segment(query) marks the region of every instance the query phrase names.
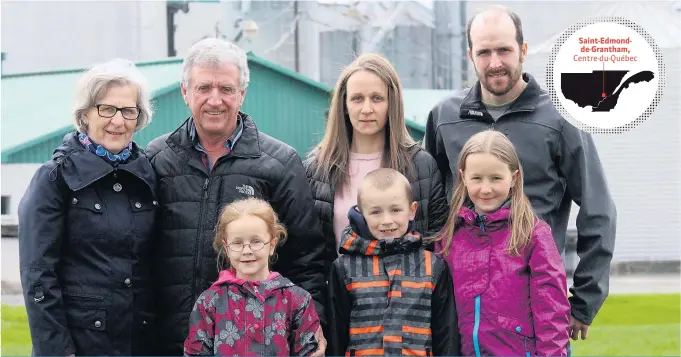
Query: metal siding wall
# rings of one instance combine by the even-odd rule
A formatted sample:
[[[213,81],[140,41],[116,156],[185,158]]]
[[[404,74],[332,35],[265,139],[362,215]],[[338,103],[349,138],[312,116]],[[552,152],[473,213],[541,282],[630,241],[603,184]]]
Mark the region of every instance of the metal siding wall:
[[[321,89],[303,84],[283,74],[261,66],[256,63],[251,63],[251,80],[244,105],[242,110],[251,116],[259,130],[292,146],[301,157],[305,156],[311,148],[321,140],[325,129],[325,112],[328,108],[328,92]]]
[[[681,86],[676,79],[681,73],[681,51],[677,49],[662,49],[666,69],[667,85],[664,90],[662,100],[651,117],[638,127],[626,133],[615,135],[593,135],[593,139],[599,154],[618,213],[616,246],[613,261],[679,260],[678,252],[681,247],[678,233],[681,228],[678,218],[679,170],[678,162],[681,145],[679,138],[680,125],[678,121],[681,105],[678,99],[681,92]],[[532,74],[545,89],[546,67],[548,61],[548,52],[535,55],[525,63],[524,70]],[[573,203],[568,228],[575,229],[579,206]],[[651,188],[654,193],[650,193],[646,188]]]
[[[190,116],[189,108],[185,105],[180,90],[179,83],[177,89],[154,98],[152,104],[154,111],[152,122],[142,130],[135,134],[134,138],[135,142],[143,148],[147,146],[150,141],[157,137],[173,131]]]
[[[412,89],[432,87],[432,72],[433,68],[432,47],[432,36],[435,30],[424,26],[395,26],[394,30],[390,33],[391,40],[384,40],[380,49],[396,69],[403,87]]]
[[[333,31],[321,32],[319,37],[320,49],[320,81],[328,86],[335,87],[337,81],[343,69],[355,59],[355,49],[353,49],[353,39],[354,35],[352,32],[340,31]]]
[[[32,146],[16,152],[8,156],[7,160],[3,160],[3,164],[26,163],[43,163],[50,160],[54,151],[63,141],[63,137],[66,133],[54,136]],[[75,127],[74,129],[70,131],[75,131]]]

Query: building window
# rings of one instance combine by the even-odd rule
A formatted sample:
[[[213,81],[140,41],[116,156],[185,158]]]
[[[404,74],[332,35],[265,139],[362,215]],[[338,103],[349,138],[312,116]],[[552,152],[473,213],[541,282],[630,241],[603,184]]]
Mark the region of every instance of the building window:
[[[0,214],[3,215],[8,215],[10,214],[9,209],[10,211],[10,196],[1,196],[0,209]]]

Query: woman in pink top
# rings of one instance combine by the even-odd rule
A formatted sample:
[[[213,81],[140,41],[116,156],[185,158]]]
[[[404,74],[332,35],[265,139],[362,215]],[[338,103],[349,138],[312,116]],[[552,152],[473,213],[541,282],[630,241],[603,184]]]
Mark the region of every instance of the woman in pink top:
[[[330,106],[325,134],[321,141],[310,153],[305,165],[328,245],[329,263],[337,257],[341,231],[348,226],[348,210],[355,205],[359,184],[367,173],[381,167],[393,168],[409,178],[418,207],[415,219],[415,230],[425,235],[435,234],[444,225],[448,209],[442,177],[435,161],[410,135],[405,123],[401,83],[395,69],[384,57],[376,54],[363,54],[344,69],[336,84]]]

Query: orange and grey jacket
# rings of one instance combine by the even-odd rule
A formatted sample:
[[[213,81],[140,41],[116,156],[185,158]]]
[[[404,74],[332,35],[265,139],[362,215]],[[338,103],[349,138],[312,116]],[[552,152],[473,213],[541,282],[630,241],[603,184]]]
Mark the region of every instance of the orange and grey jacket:
[[[329,280],[329,320],[334,328],[329,330],[327,356],[374,356],[379,355],[402,356],[455,356],[461,354],[452,281],[446,263],[438,256],[423,248],[420,234],[412,230],[398,239],[378,240],[371,235],[361,214],[353,206],[349,213],[350,225],[344,230],[339,251],[342,255],[332,265]]]

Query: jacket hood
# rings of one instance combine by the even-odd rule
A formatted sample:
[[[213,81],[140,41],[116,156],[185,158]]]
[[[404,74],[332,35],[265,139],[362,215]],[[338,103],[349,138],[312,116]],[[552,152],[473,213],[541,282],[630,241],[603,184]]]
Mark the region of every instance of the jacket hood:
[[[366,221],[355,205],[351,207],[348,213],[349,225],[342,233],[339,251],[342,254],[354,254],[372,256],[381,256],[397,254],[413,251],[422,247],[422,239],[420,234],[413,230],[414,221],[410,221],[406,234],[402,237],[390,239],[378,239],[371,235]]]
[[[71,190],[76,191],[86,187],[96,181],[107,175],[115,170],[121,170],[129,172],[147,184],[155,196],[155,172],[141,149],[133,141],[131,155],[125,163],[120,163],[115,168],[104,160],[91,152],[82,145],[77,138],[78,132],[72,132],[65,135],[61,145],[54,150],[52,157],[58,166],[61,166],[61,173],[65,182]]]

